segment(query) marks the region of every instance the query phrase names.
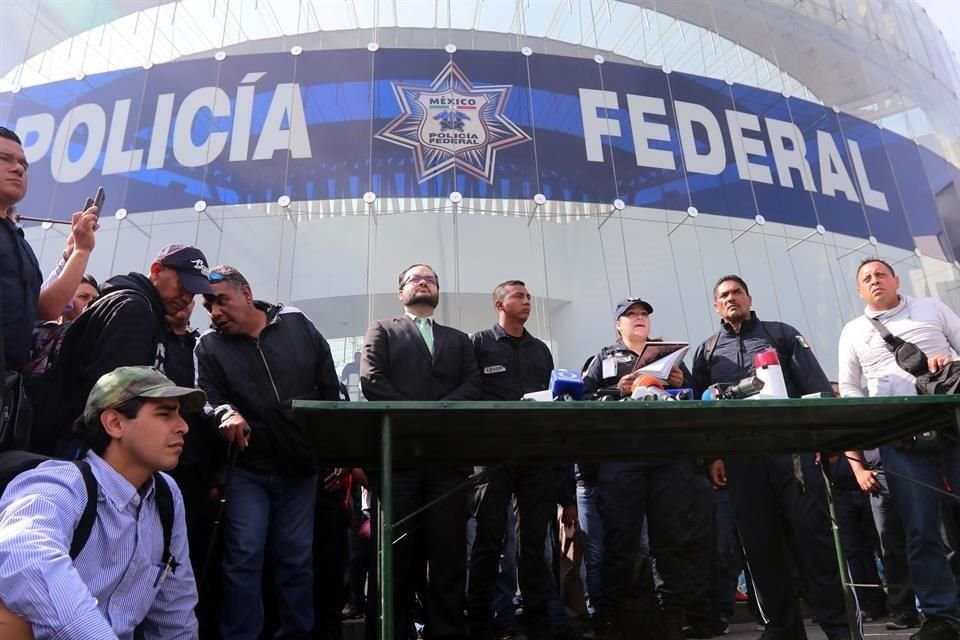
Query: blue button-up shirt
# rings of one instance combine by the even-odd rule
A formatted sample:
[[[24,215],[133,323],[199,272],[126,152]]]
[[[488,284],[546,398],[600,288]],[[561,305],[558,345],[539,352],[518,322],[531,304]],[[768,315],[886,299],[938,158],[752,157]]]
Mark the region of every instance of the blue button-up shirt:
[[[192,640],[198,636],[195,608],[198,596],[189,560],[182,495],[172,478],[165,476],[174,498],[174,518],[170,549],[179,566],[162,576],[163,532],[156,503],[154,482],[151,478],[139,491],[95,453],[86,455],[99,486],[97,517],[88,541],[74,562],[69,555],[73,534],[87,503],[87,493],[81,473],[73,462],[49,461],[14,478],[0,500],[0,601],[13,613],[30,621],[36,639],[77,640],[133,639],[135,629],[139,626],[146,640]]]

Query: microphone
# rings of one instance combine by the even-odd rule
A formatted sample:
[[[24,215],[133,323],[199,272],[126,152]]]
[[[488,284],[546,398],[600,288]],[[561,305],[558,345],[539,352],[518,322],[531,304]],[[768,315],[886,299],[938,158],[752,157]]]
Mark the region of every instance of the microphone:
[[[672,396],[677,400],[692,400],[694,397],[694,392],[692,388],[681,388],[677,389],[671,389],[665,390],[666,393]]]
[[[637,377],[633,384],[631,398],[633,400],[642,400],[646,401],[653,400],[675,400],[675,398],[664,391],[662,382],[655,377],[644,374]]]
[[[576,371],[561,369],[556,369],[551,372],[549,386],[549,390],[552,396],[556,400],[582,400],[584,393],[584,382],[580,374]]]
[[[707,388],[702,394],[701,399],[706,401],[717,400],[742,399],[757,395],[764,386],[764,381],[756,376],[749,376],[734,384],[724,383],[716,383]]]

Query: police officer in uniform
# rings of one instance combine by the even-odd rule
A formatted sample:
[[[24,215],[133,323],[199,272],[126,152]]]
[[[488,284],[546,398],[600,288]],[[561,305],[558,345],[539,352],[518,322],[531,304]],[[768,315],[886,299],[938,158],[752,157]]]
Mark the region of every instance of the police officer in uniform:
[[[475,504],[477,534],[472,552],[467,601],[472,640],[492,640],[492,607],[498,568],[505,537],[506,509],[512,495],[516,494],[517,508],[520,589],[523,596],[526,637],[531,640],[551,638],[544,591],[547,580],[551,579],[544,558],[544,545],[549,524],[556,511],[557,495],[556,475],[551,465],[511,465],[489,471],[487,482],[477,489]],[[521,280],[509,280],[498,285],[493,292],[493,302],[498,314],[498,322],[492,328],[478,332],[471,337],[481,374],[483,400],[519,400],[525,393],[547,389],[554,361],[546,344],[532,336],[524,327],[530,313],[532,298]],[[564,511],[564,520],[569,524],[576,523],[576,506]]]
[[[813,453],[797,455],[753,456],[732,456],[712,462],[710,469],[711,479],[716,487],[728,487],[747,560],[757,591],[762,614],[768,622],[762,640],[806,640],[801,613],[785,561],[791,548],[785,538],[784,525],[790,528],[808,586],[807,597],[828,640],[842,640],[850,637],[828,515],[824,482]],[[777,350],[789,397],[797,398],[808,393],[822,392],[833,395],[831,385],[806,341],[795,328],[782,323],[761,321],[751,309],[752,300],[746,283],[737,274],[720,277],[714,288],[714,306],[721,319],[720,332],[699,347],[694,359],[693,373],[695,393],[699,394],[712,383],[734,383],[754,374],[753,355],[773,349]]]
[[[660,460],[602,464],[598,470],[599,501],[598,507],[604,531],[603,598],[597,604],[599,637],[605,640],[666,640],[683,639],[683,614],[691,625],[689,637],[712,637],[707,628],[707,614],[710,608],[708,572],[711,554],[709,541],[701,538],[710,520],[710,503],[695,486],[692,462]],[[615,318],[619,339],[615,344],[606,347],[591,361],[584,379],[587,394],[606,387],[618,387],[627,394],[639,374],[631,372],[640,353],[650,338],[652,306],[641,298],[628,298],[616,305]],[[651,552],[656,561],[657,572],[662,581],[655,595],[650,556],[641,549],[641,532],[645,517],[648,525]],[[666,385],[677,388],[690,386],[690,373],[682,363],[671,371]]]

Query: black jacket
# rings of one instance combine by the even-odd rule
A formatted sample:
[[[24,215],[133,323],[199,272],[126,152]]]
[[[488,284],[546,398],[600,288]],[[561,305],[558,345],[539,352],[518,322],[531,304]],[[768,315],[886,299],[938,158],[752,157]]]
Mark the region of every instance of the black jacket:
[[[628,349],[621,340],[604,348],[589,361],[584,376],[585,393],[593,393],[602,388],[616,387],[620,379],[631,372],[635,365],[638,354]],[[603,377],[603,360],[611,357],[616,362],[616,372],[614,376]],[[683,387],[692,387],[693,380],[690,372],[682,360],[678,365],[683,373],[684,379]],[[657,340],[648,340],[653,343]]]
[[[760,321],[755,312],[751,312],[751,317],[742,323],[739,334],[735,332],[730,325],[722,321],[718,339],[709,362],[704,357],[706,341],[700,345],[694,357],[693,376],[695,392],[698,398],[711,383],[734,383],[754,374],[753,356],[773,348],[777,350],[789,398],[797,398],[808,393],[825,392],[832,395],[832,387],[812,351],[798,331],[793,327],[784,323]]]
[[[37,259],[22,231],[8,217],[0,219],[0,332],[4,349],[0,356],[0,371],[20,370],[28,361],[33,328],[36,320],[42,277]]]
[[[523,335],[518,339],[510,338],[498,323],[490,329],[479,331],[470,337],[481,373],[482,395],[483,400],[520,400],[525,393],[548,389],[551,372],[554,367],[552,356],[547,345],[524,330]]]
[[[169,332],[165,318],[164,305],[153,283],[144,274],[133,273],[112,277],[101,288],[101,297],[94,301],[67,329],[57,361],[50,373],[33,392],[36,437],[34,448],[41,453],[70,454],[56,448],[70,437],[72,421],[82,413],[87,395],[100,377],[120,366],[154,366],[165,372],[166,354],[164,339]],[[174,363],[173,370],[187,368],[189,363]],[[190,381],[174,379],[176,383],[191,386]]]
[[[481,398],[480,377],[472,344],[464,332],[433,322],[434,350],[431,354],[414,322],[405,315],[397,318],[375,322],[367,330],[361,363],[361,390],[366,400],[375,401],[416,400],[421,401],[438,401],[477,400]]]
[[[163,302],[153,283],[144,275],[137,273],[112,277],[101,286],[101,296],[80,315],[68,331],[73,332],[81,331],[77,341],[80,359],[83,363],[82,380],[86,395],[100,376],[122,366],[155,366],[166,373],[164,338],[168,330]],[[185,384],[186,380],[173,380],[178,384]]]
[[[340,386],[328,343],[308,318],[299,309],[255,301],[256,307],[267,314],[267,325],[256,339],[246,335],[231,335],[212,329],[201,335],[195,350],[197,366],[197,386],[206,392],[209,404],[213,409],[227,404],[242,415],[252,429],[250,445],[237,460],[242,467],[265,472],[284,472],[296,475],[316,471],[309,442],[292,418],[291,401],[295,399],[339,400]]]

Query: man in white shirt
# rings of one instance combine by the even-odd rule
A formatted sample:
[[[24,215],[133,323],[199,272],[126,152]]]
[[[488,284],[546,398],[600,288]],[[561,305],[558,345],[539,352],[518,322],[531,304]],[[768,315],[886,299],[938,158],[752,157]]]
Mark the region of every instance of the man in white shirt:
[[[901,369],[869,317],[878,320],[894,335],[914,344],[927,354],[930,372],[935,372],[952,361],[951,351],[960,352],[960,318],[939,300],[932,298],[912,298],[898,293],[900,282],[892,267],[881,259],[871,258],[861,263],[857,271],[858,294],[867,304],[863,315],[849,322],[842,331],[839,343],[839,378],[841,395],[845,397],[863,397],[862,376],[869,396],[916,395],[915,377]],[[955,583],[946,558],[946,550],[940,538],[941,496],[919,483],[941,487],[945,478],[950,487],[960,487],[960,447],[952,437],[944,451],[933,453],[922,452],[902,444],[881,447],[881,456],[891,494],[902,518],[906,532],[910,572],[916,595],[926,619],[920,631],[911,636],[911,640],[957,640],[960,636],[960,614]],[[879,491],[878,475],[855,460],[850,460],[859,483],[865,491]],[[859,452],[850,452],[851,457],[859,457]]]

